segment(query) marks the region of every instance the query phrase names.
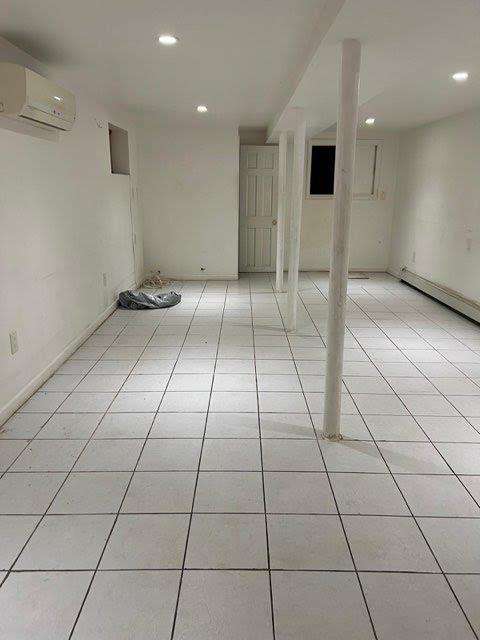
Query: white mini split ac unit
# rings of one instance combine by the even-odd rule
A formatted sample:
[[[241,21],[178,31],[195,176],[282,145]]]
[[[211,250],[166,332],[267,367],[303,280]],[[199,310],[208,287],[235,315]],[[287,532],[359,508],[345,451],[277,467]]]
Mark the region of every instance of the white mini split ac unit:
[[[75,103],[75,98],[73,94],[47,79],[25,67],[10,63],[0,63],[0,113],[47,129],[68,130],[72,129],[76,114]]]

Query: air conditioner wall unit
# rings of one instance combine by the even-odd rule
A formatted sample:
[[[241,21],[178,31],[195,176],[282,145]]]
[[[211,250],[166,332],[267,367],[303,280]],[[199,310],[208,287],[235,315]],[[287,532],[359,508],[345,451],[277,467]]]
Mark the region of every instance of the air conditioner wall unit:
[[[19,120],[27,121],[43,128],[69,131],[73,128],[76,113],[75,98],[72,93],[29,69],[20,65],[9,63],[0,63],[0,113]]]

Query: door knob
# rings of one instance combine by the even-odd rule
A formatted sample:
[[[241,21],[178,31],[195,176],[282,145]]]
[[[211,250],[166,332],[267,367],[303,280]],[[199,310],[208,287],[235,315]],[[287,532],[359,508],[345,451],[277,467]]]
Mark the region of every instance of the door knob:
[[[277,225],[277,220],[275,219],[273,219],[272,224],[273,226]]]

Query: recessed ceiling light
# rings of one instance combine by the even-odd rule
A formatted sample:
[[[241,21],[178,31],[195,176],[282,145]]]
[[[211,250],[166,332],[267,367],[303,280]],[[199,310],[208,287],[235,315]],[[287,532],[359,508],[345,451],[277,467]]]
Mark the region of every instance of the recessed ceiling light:
[[[178,42],[178,38],[170,34],[162,34],[158,36],[158,41],[160,44],[167,45],[167,46],[172,45]]]
[[[459,82],[463,82],[467,80],[469,76],[468,72],[464,71],[460,71],[462,72],[457,72],[452,75],[452,77],[455,81]]]
[[[371,117],[370,117],[365,120],[365,124],[372,126],[375,122],[375,118]]]
[[[202,113],[206,113],[208,110],[207,106],[203,105],[199,105],[198,107],[197,105],[197,112]]]

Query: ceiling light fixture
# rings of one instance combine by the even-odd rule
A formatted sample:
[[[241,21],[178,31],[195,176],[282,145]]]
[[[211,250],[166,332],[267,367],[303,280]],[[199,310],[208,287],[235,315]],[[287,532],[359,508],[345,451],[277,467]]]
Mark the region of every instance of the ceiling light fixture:
[[[178,38],[173,35],[169,34],[162,34],[158,36],[158,42],[163,45],[169,46],[170,45],[176,44],[178,42]]]
[[[199,105],[198,107],[197,105],[197,112],[202,113],[206,113],[208,110],[207,106],[203,105]]]
[[[370,117],[365,120],[365,124],[372,126],[375,122],[375,118],[371,117]]]
[[[468,72],[464,71],[460,71],[462,72],[457,72],[452,75],[452,77],[455,81],[459,82],[463,82],[467,80],[469,76]]]

